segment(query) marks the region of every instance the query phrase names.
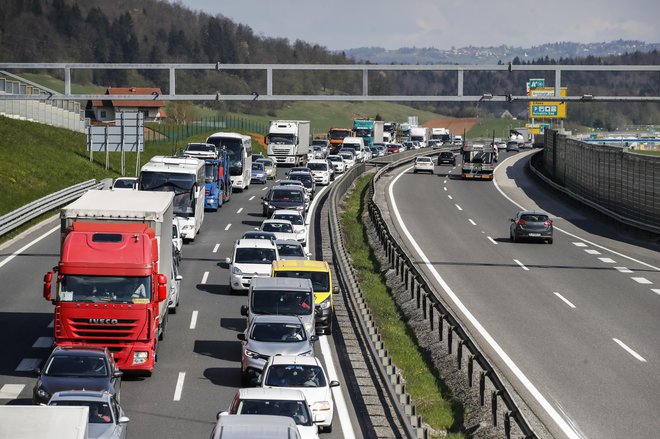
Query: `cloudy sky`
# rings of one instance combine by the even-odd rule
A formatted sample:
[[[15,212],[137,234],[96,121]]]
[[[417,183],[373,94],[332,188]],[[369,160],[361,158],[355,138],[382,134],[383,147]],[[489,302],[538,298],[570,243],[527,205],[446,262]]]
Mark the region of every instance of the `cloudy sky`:
[[[519,0],[231,0],[171,0],[187,7],[214,15],[219,14],[251,27],[257,35],[288,38],[292,42],[298,39],[337,50],[369,46],[376,46],[392,49],[403,47],[435,47],[441,50],[469,46],[495,46],[504,45],[526,47],[547,43],[567,41],[584,43],[609,41],[618,39],[639,40],[649,43],[660,43],[660,0],[563,0],[545,1]]]

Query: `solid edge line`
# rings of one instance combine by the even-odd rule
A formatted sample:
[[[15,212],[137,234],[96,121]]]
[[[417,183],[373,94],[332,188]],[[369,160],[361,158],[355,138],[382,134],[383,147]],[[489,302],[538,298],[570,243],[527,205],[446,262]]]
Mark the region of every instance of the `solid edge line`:
[[[637,353],[620,340],[616,338],[611,339],[614,341],[621,347],[628,352],[628,353],[641,362],[647,363],[646,362],[648,361],[646,359]]]
[[[332,388],[333,397],[335,401],[335,409],[337,418],[340,422],[342,432],[344,439],[355,439],[355,435],[350,417],[344,397],[340,387]],[[325,364],[326,371],[328,375],[328,380],[335,380],[338,378],[335,366],[332,357],[329,344],[326,336],[319,337],[319,341]]]
[[[53,228],[46,232],[42,235],[24,246],[3,260],[0,264],[0,268],[1,268],[16,257],[29,248],[33,245],[37,243],[47,237],[47,236],[60,229],[59,225]]]
[[[390,183],[388,190],[390,200],[396,218],[402,230],[426,267],[433,275],[436,280],[441,286],[451,300],[459,309],[476,330],[480,334],[523,385],[530,393],[564,433],[570,438],[581,439],[577,433],[539,391],[475,317],[467,308],[435,269],[414,239],[406,227],[396,206],[396,202],[393,195],[393,188],[397,181],[409,168],[407,168]]]

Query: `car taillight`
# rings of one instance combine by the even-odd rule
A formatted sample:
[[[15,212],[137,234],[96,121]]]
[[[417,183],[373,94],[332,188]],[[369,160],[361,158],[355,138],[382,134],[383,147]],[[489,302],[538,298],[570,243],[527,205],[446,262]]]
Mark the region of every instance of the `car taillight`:
[[[552,224],[553,224],[551,220],[547,221],[545,221],[544,224],[546,226],[552,226]]]
[[[515,224],[520,225],[525,225],[526,223],[526,221],[524,220],[520,220]]]

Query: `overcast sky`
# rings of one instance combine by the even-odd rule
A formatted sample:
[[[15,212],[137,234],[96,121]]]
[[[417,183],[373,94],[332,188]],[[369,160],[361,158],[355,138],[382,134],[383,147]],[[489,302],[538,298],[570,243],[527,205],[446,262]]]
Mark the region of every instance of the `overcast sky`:
[[[565,0],[543,1],[521,0],[246,0],[172,0],[193,9],[215,15],[220,14],[236,22],[250,26],[257,35],[288,38],[292,42],[298,39],[311,43],[317,43],[331,50],[337,50],[369,46],[376,46],[392,49],[403,47],[431,47],[447,49],[469,46],[494,46],[505,45],[523,47],[566,41],[585,43],[618,40],[640,40],[647,43],[660,43],[660,0]]]

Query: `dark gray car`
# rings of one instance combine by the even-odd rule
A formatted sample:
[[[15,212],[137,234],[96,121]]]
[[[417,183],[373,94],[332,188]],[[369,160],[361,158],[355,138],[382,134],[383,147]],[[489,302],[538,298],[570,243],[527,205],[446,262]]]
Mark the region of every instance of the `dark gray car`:
[[[547,213],[531,211],[519,211],[514,218],[511,218],[510,235],[511,241],[516,242],[524,239],[535,240],[542,240],[552,244],[553,240],[553,224]]]
[[[300,211],[304,216],[305,208],[305,192],[304,188],[290,185],[292,186],[273,186],[262,199],[262,215],[269,218],[275,210],[282,209],[290,209]]]

